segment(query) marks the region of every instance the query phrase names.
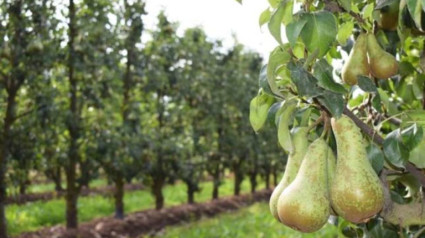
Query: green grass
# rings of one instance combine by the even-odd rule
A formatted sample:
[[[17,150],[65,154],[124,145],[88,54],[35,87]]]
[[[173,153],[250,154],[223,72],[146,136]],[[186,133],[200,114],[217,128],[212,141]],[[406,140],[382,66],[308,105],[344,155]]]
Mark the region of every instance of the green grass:
[[[267,203],[257,203],[249,207],[244,208],[236,212],[231,212],[219,215],[214,218],[204,218],[199,221],[187,223],[186,225],[171,227],[167,227],[164,233],[159,237],[166,238],[177,238],[181,237],[188,238],[210,238],[221,237],[244,238],[248,237],[253,238],[295,238],[300,237],[304,238],[327,237],[337,237],[337,227],[327,224],[320,230],[314,233],[304,234],[293,230],[277,222],[269,212],[269,208]]]
[[[50,226],[58,224],[63,224],[65,221],[65,199],[54,199],[47,202],[40,201],[21,205],[9,205],[6,209],[6,215],[8,222],[8,227],[10,235],[15,235],[23,232],[36,230],[46,226]],[[79,222],[91,220],[95,218],[112,215],[114,211],[114,203],[112,197],[104,197],[98,195],[87,197],[80,197],[78,204]],[[152,208],[154,208],[154,198],[148,190],[127,192],[124,197],[125,209],[127,213]],[[165,200],[165,206],[172,206],[185,203],[187,199],[186,191],[186,187],[184,183],[177,183],[173,186],[167,186],[163,189]],[[211,199],[212,189],[212,182],[201,182],[202,191],[195,194],[195,201],[200,202]],[[219,191],[221,196],[233,195],[233,179],[230,178],[225,180]],[[249,183],[247,178],[242,184],[242,192],[249,192]],[[258,189],[263,189],[265,184],[261,183]]]

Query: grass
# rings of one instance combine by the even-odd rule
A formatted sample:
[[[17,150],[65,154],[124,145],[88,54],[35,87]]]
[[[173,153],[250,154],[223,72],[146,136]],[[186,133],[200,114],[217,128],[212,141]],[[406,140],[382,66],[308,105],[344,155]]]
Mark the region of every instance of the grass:
[[[55,187],[54,183],[50,182],[46,183],[31,184],[27,189],[27,193],[38,193],[49,192],[53,192],[55,191]],[[106,186],[108,184],[107,183],[106,179],[102,178],[98,178],[91,181],[89,184],[91,188],[98,187]],[[18,194],[18,188],[14,189],[8,189],[8,193],[11,194]],[[65,188],[67,184],[63,183],[62,182],[62,187]]]
[[[8,227],[10,235],[16,235],[20,233],[39,229],[46,226],[50,226],[58,224],[63,224],[65,221],[65,200],[63,199],[56,199],[45,202],[39,201],[22,205],[8,205],[6,208],[6,217],[8,221]],[[97,196],[80,197],[78,203],[79,222],[88,221],[100,217],[112,215],[114,211],[114,203],[112,197]],[[127,213],[152,208],[154,208],[154,198],[148,190],[141,190],[139,191],[127,192],[124,197],[125,209]],[[184,183],[177,183],[172,186],[167,186],[163,189],[165,200],[165,206],[172,206],[185,203],[187,199],[186,191],[186,187]],[[211,199],[212,189],[212,182],[201,182],[202,191],[195,194],[195,201],[200,202]],[[225,180],[219,191],[221,196],[233,195],[233,178],[225,179]],[[249,182],[247,178],[242,184],[242,192],[249,192]],[[260,183],[258,189],[264,188],[264,184]]]
[[[286,227],[274,220],[273,216],[269,213],[269,208],[267,203],[257,203],[255,204],[232,213],[221,214],[214,218],[205,218],[195,222],[191,222],[185,225],[172,227],[167,227],[162,235],[158,237],[167,238],[177,238],[181,237],[188,238],[209,238],[222,237],[243,238],[247,237],[258,238],[298,238],[333,237],[337,237],[338,235],[337,227],[327,224],[320,230],[314,233],[305,234],[298,232]]]

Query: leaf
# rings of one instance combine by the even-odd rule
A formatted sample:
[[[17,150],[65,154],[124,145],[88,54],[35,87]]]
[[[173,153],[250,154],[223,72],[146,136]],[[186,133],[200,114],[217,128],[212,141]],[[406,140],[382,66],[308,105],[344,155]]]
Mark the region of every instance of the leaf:
[[[241,4],[242,4],[242,0],[234,0],[236,1]]]
[[[421,169],[425,168],[425,158],[424,154],[425,148],[425,138],[422,138],[421,142],[411,151],[409,157],[409,161],[413,163],[416,167]]]
[[[373,17],[372,15],[374,10],[373,3],[369,3],[371,4],[367,4],[363,9],[363,19],[367,19],[371,21],[373,21]]]
[[[372,100],[372,105],[374,109],[381,113],[382,113],[381,99],[379,94],[374,94]]]
[[[344,23],[339,27],[337,36],[337,40],[340,45],[346,45],[346,43],[348,39],[351,35],[354,27],[354,22],[350,21]]]
[[[423,135],[423,131],[422,127],[418,127],[417,124],[414,124],[405,129],[401,132],[401,138],[403,143],[407,148],[410,152],[411,151],[421,142]]]
[[[294,47],[300,34],[302,30],[306,24],[308,19],[306,18],[301,18],[300,15],[296,15],[295,19],[293,19],[293,21],[286,26],[286,36],[292,48],[293,47]]]
[[[422,11],[422,1],[420,0],[406,0],[407,7],[409,11],[411,16],[415,23],[417,28],[420,29],[422,29],[421,19]]]
[[[409,125],[415,123],[421,126],[425,126],[425,110],[412,110],[410,111],[406,111],[403,116],[402,119],[402,124],[405,125]]]
[[[281,29],[282,21],[284,16],[285,10],[285,6],[286,0],[279,5],[279,6],[274,12],[272,15],[268,24],[268,27],[271,34],[276,40],[279,44],[284,44],[282,43],[281,34]]]
[[[345,88],[340,84],[336,83],[333,79],[332,72],[332,66],[324,59],[320,59],[319,61],[315,63],[313,70],[313,74],[318,80],[318,85],[325,89],[329,90],[336,93],[340,93],[342,94],[347,92]]]
[[[321,12],[308,13],[302,14],[301,18],[307,18],[307,22],[303,28],[300,35],[308,51],[312,53],[319,49],[319,53],[317,57],[323,57],[327,52],[334,41],[336,37],[337,33],[337,24],[335,16],[329,12],[325,11],[319,11]]]
[[[293,8],[294,4],[293,1],[290,0],[289,2],[288,0],[284,7],[284,13],[283,15],[282,22],[285,26],[292,22],[293,18]]]
[[[411,174],[408,174],[404,175],[398,179],[397,180],[401,182],[406,187],[409,192],[409,195],[412,197],[416,196],[419,191],[419,190],[421,187],[421,185],[419,181]]]
[[[377,92],[377,89],[374,83],[373,82],[370,78],[366,76],[361,75],[357,77],[358,81],[358,85],[363,91],[368,92]]]
[[[403,145],[400,139],[400,129],[398,129],[391,132],[391,133],[387,135],[384,141],[383,146],[384,153],[388,161],[393,165],[400,168],[405,168],[405,163],[408,159],[409,157],[409,152],[407,148]]]
[[[267,79],[267,65],[264,65],[261,70],[259,76],[259,87],[264,90],[262,91],[265,93],[273,96],[274,95],[271,89]]]
[[[279,4],[281,0],[268,0],[269,3],[272,8],[276,8]]]
[[[278,119],[279,117],[276,117],[277,113],[281,108],[283,104],[283,102],[275,102],[269,109],[267,115],[267,123],[271,124],[269,125],[277,126],[277,124],[278,120],[277,121],[276,118]]]
[[[338,0],[338,1],[340,4],[344,9],[345,10],[348,12],[352,11],[351,10],[351,0]]]
[[[376,173],[379,174],[380,172],[383,168],[384,162],[384,155],[380,148],[373,144],[369,144],[367,148],[366,148],[368,159]]]
[[[263,127],[267,119],[268,113],[268,111],[270,107],[274,101],[274,98],[266,94],[259,94],[251,100],[250,105],[250,112],[249,117],[252,128],[257,132]]]
[[[265,9],[260,15],[259,20],[259,24],[260,28],[262,26],[270,20],[271,16],[271,12],[268,7],[267,9]]]
[[[294,62],[290,62],[287,67],[288,67],[291,73],[291,78],[292,82],[296,85],[298,92],[300,96],[314,97],[319,95],[321,94],[323,90],[317,86],[317,79],[302,67],[302,65],[298,64],[300,63],[296,64]]]
[[[342,114],[344,107],[344,100],[342,95],[329,91],[324,91],[323,94],[318,97],[318,99],[330,112],[334,117],[339,118]]]
[[[281,46],[277,46],[270,54],[269,57],[269,61],[267,67],[267,77],[268,83],[272,92],[277,95],[282,95],[279,91],[275,81],[276,79],[276,70],[281,66],[287,63],[291,59],[291,55]]]

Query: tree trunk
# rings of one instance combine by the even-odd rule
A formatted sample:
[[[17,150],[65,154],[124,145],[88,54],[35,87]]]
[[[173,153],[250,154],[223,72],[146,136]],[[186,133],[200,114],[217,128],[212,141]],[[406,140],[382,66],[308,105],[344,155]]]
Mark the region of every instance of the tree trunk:
[[[16,100],[16,90],[11,90],[8,95],[6,112],[4,120],[2,137],[0,142],[0,238],[7,238],[7,225],[5,213],[5,208],[7,196],[6,189],[6,184],[5,177],[7,165],[7,161],[9,154],[8,145],[10,141],[11,131],[11,127],[13,122]]]
[[[54,177],[53,175],[52,179],[55,185],[55,191],[58,192],[62,192],[63,190],[62,186],[61,169],[59,165],[54,172]]]
[[[270,171],[266,171],[265,178],[265,185],[266,189],[270,189]]]
[[[20,195],[24,195],[26,194],[27,184],[28,181],[23,181],[25,182],[21,182],[19,186],[19,193]]]
[[[276,169],[273,169],[273,182],[275,188],[278,184],[277,172]]]
[[[219,165],[217,165],[213,174],[213,188],[212,199],[218,199],[219,195],[220,176],[220,172]]]
[[[119,219],[123,219],[124,217],[124,204],[123,200],[124,194],[124,180],[123,176],[119,175],[118,175],[115,181],[115,189],[114,193],[115,203],[115,218]]]
[[[234,195],[240,195],[241,188],[241,184],[243,180],[243,173],[242,175],[241,171],[237,171],[240,169],[236,169],[234,173],[235,173],[234,182]]]
[[[254,193],[256,190],[257,182],[256,178],[257,174],[256,172],[252,172],[250,175],[251,192],[252,193]]]
[[[187,199],[188,204],[193,204],[195,203],[194,199],[194,195],[196,190],[195,186],[191,183],[189,183],[191,182],[187,183],[187,195],[188,201]]]
[[[163,186],[165,181],[163,177],[159,178],[154,179],[152,187],[152,191],[155,198],[155,206],[156,210],[159,210],[163,208],[164,204],[164,197],[162,191]]]
[[[76,183],[76,170],[78,158],[79,122],[79,112],[77,104],[77,81],[74,77],[74,39],[76,35],[75,22],[75,6],[73,0],[69,0],[69,37],[68,48],[69,52],[68,61],[69,78],[70,112],[70,117],[68,120],[67,124],[70,137],[69,140],[70,142],[68,154],[68,163],[66,169],[66,181],[67,185],[66,192],[66,225],[67,229],[74,229],[78,227],[77,206],[78,195],[79,189]]]

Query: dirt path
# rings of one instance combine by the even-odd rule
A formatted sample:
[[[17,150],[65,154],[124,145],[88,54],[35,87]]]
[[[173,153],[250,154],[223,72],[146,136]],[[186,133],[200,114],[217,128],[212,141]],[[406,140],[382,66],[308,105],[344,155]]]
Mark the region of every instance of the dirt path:
[[[51,192],[36,193],[32,193],[21,195],[11,196],[6,199],[6,204],[18,204],[20,205],[28,202],[41,201],[46,201],[58,198],[65,196],[65,191],[61,192],[55,192],[49,191]],[[112,185],[107,186],[90,188],[82,188],[80,196],[103,195],[108,195],[113,193],[115,187]],[[144,186],[140,184],[125,184],[125,191],[130,191],[139,190],[144,188]]]
[[[107,217],[93,220],[93,221],[81,224],[79,231],[72,231],[78,233],[78,238],[112,238],[135,237],[141,237],[154,234],[167,226],[179,224],[185,222],[189,222],[197,220],[204,216],[210,217],[226,211],[235,210],[259,201],[267,201],[271,194],[272,190],[263,190],[253,194],[249,194],[222,198],[212,201],[190,205],[186,204],[172,207],[160,210],[147,210],[130,214],[123,220],[117,220],[112,217]],[[57,226],[46,228],[33,232],[25,233],[18,236],[15,238],[46,238],[50,237],[61,238],[73,237],[70,232],[66,232],[64,226]]]

